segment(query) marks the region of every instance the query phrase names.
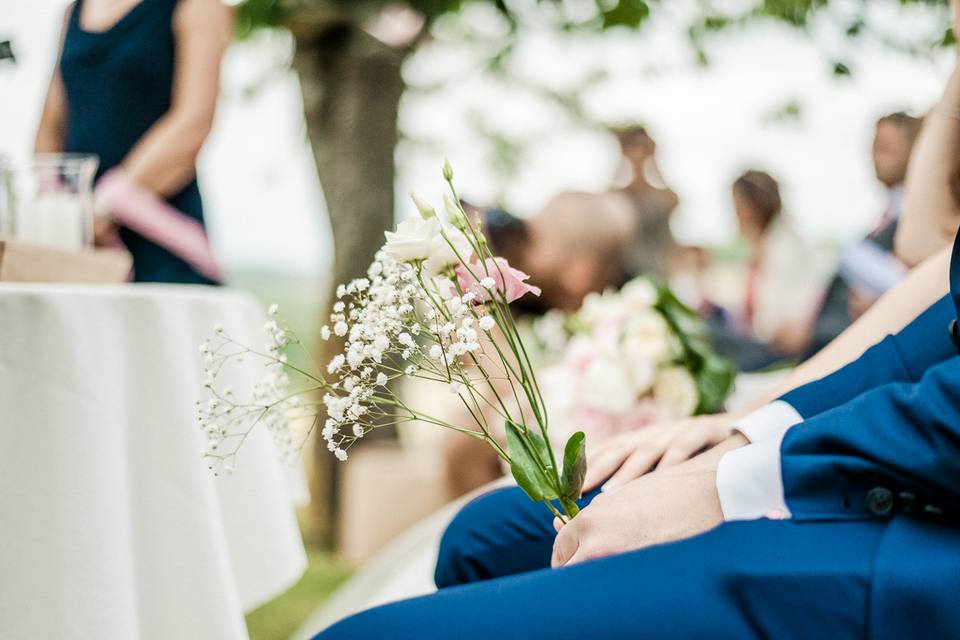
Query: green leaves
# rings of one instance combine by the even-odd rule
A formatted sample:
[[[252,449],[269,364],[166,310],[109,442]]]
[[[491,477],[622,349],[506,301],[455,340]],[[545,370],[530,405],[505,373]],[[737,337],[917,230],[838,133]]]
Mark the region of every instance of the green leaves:
[[[665,286],[658,286],[658,299],[656,307],[677,335],[682,347],[680,362],[693,376],[698,390],[699,402],[696,410],[696,414],[709,414],[721,410],[727,397],[733,388],[736,373],[731,363],[714,353],[706,327],[700,318],[686,306]]]
[[[560,495],[557,490],[556,471],[550,464],[550,455],[547,449],[547,444],[541,436],[529,429],[524,432],[522,428],[511,421],[507,421],[506,425],[508,452],[511,459],[511,471],[518,484],[533,501],[556,499]]]
[[[564,452],[563,471],[561,480],[562,496],[574,500],[581,498],[583,484],[586,473],[585,436],[584,432],[577,432],[570,437],[566,444]]]
[[[554,467],[547,443],[541,435],[529,429],[525,431],[520,425],[507,421],[507,435],[508,451],[511,461],[511,472],[521,489],[535,502],[547,500],[559,500],[564,512],[571,517],[579,511],[575,501],[580,498],[586,471],[586,459],[585,436],[584,432],[577,432],[567,441],[564,452],[562,478]]]
[[[697,414],[708,414],[715,413],[721,410],[728,395],[732,391],[735,379],[735,372],[728,362],[713,354],[709,354],[705,357],[699,370],[694,375],[699,395],[699,403],[697,409]]]
[[[639,27],[648,17],[650,13],[650,8],[644,0],[618,0],[614,7],[602,11],[602,28],[606,29],[615,26],[625,26],[633,28]]]

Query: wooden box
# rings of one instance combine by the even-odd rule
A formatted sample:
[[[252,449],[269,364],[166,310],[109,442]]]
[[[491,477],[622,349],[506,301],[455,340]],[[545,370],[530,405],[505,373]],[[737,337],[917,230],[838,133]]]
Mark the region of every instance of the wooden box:
[[[0,239],[0,282],[53,282],[76,283],[119,283],[127,281],[131,270],[132,258],[126,251],[115,249],[101,249],[77,252],[55,249],[8,240]]]

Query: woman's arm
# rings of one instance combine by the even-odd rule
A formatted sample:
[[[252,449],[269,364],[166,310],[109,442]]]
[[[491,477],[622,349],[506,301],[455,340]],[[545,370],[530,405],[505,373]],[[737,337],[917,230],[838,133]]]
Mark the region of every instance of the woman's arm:
[[[911,156],[907,174],[902,216],[898,226],[895,241],[896,254],[909,265],[917,264],[951,242],[960,224],[960,202],[958,198],[957,187],[960,180],[960,56],[941,99],[927,115]],[[960,14],[957,0],[950,0],[954,10],[954,31],[960,34]]]
[[[34,148],[34,153],[58,153],[63,151],[65,140],[65,134],[67,119],[67,104],[62,80],[59,68],[59,61],[62,53],[63,43],[69,21],[74,5],[71,3],[66,10],[61,31],[59,49],[45,101],[39,125],[36,134]]]
[[[170,110],[154,124],[128,154],[122,164],[127,177],[140,186],[161,197],[177,194],[194,176],[196,158],[212,126],[218,94],[221,59],[232,36],[233,12],[220,0],[183,0],[175,11],[173,25],[177,45],[172,104]]]

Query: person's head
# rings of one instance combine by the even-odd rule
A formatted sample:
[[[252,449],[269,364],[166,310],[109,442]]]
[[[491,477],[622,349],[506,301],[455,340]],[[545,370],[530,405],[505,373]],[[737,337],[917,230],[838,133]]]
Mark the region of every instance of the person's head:
[[[544,306],[572,310],[579,308],[586,294],[622,284],[625,272],[624,266],[629,242],[632,237],[634,224],[629,203],[623,195],[565,192],[556,196],[539,212],[525,221],[529,240],[526,251],[516,266],[531,275],[531,281],[543,289],[541,301]]]
[[[888,188],[902,183],[905,178],[911,150],[921,127],[922,120],[902,112],[897,112],[882,117],[877,121],[872,150],[872,158],[877,179]]]
[[[775,179],[766,172],[751,169],[736,179],[733,185],[733,195],[735,211],[741,232],[748,237],[756,238],[762,235],[780,214],[782,209],[782,203],[779,185]]]
[[[648,158],[654,155],[656,151],[656,144],[644,126],[638,125],[631,125],[612,129],[612,133],[616,136],[621,148],[621,152],[626,159],[633,164],[643,163]]]

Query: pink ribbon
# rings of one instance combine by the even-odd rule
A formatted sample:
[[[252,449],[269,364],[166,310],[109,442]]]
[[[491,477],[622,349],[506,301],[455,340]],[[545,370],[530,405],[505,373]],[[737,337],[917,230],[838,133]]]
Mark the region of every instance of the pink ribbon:
[[[119,224],[136,232],[181,258],[200,274],[214,281],[222,281],[223,274],[212,253],[205,230],[200,222],[184,214],[147,190],[140,187],[127,177],[122,169],[114,168],[104,174],[97,184],[96,199],[104,203],[112,219]]]

